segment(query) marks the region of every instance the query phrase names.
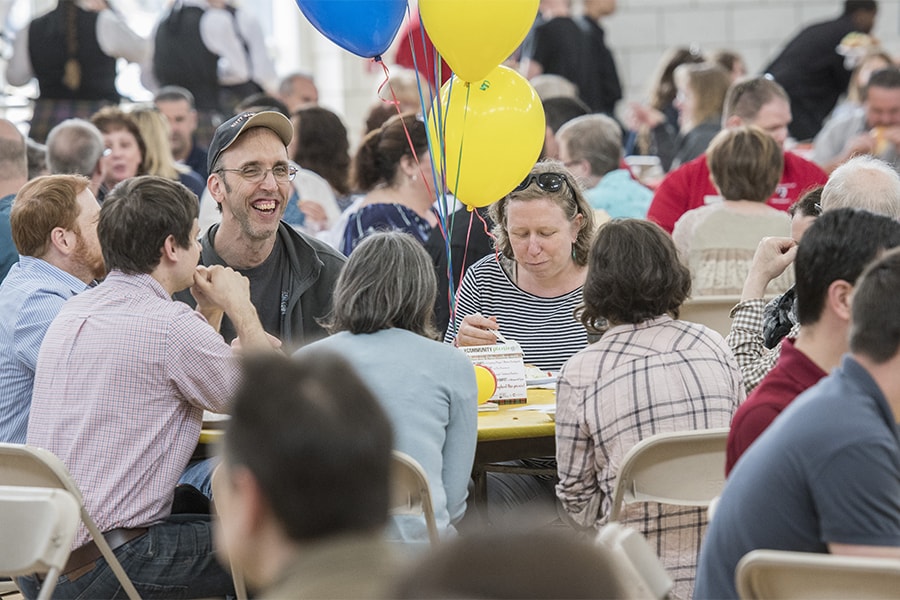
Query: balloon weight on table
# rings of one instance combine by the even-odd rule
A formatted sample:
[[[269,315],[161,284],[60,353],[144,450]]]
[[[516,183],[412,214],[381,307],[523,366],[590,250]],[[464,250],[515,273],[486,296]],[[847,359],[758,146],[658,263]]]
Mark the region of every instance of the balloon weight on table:
[[[497,384],[497,378],[491,369],[482,365],[474,365],[478,394],[478,404],[483,404],[496,393]]]

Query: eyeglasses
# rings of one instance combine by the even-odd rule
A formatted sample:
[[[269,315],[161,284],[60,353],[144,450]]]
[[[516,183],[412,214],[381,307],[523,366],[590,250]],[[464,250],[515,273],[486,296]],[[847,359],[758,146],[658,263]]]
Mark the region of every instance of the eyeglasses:
[[[264,169],[257,165],[248,165],[238,169],[232,169],[220,168],[215,170],[214,173],[225,172],[236,172],[244,179],[253,183],[258,183],[263,181],[270,171],[277,182],[282,183],[293,181],[298,171],[297,167],[286,165],[277,165],[269,169]]]
[[[546,192],[554,193],[560,191],[565,184],[568,187],[574,196],[574,190],[566,175],[560,173],[546,172],[537,174],[530,174],[511,192],[516,192],[524,190],[530,186],[532,182],[536,182],[539,188]]]

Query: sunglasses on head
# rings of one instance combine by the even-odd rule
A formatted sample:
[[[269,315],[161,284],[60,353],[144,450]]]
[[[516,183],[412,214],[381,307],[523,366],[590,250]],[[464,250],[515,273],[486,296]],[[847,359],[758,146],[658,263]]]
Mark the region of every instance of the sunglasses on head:
[[[560,191],[564,185],[568,186],[570,190],[574,194],[567,176],[561,173],[546,172],[537,174],[529,174],[512,192],[516,192],[524,190],[530,186],[532,182],[536,182],[539,188],[544,191],[554,193]]]

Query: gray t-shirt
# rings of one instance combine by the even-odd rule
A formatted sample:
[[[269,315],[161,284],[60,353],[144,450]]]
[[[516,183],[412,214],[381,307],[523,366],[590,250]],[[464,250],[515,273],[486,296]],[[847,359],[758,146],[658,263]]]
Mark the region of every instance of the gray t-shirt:
[[[280,338],[281,334],[281,320],[287,309],[287,303],[290,296],[290,277],[284,276],[291,271],[286,262],[285,252],[281,240],[276,240],[271,254],[261,265],[248,269],[234,269],[249,279],[250,287],[251,303],[256,307],[261,324],[267,333]],[[226,342],[230,343],[236,336],[236,332],[232,323],[227,316],[223,316],[220,332]]]
[[[732,470],[701,548],[694,598],[737,598],[734,577],[737,562],[752,549],[768,549],[826,553],[829,543],[900,547],[900,441],[892,410],[874,380],[862,366],[849,356],[844,357],[841,367],[797,398],[746,452]]]

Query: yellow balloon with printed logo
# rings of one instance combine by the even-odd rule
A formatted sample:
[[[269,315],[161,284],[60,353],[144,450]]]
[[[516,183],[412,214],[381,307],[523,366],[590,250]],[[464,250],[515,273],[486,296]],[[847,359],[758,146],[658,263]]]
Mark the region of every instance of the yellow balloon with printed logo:
[[[435,47],[457,76],[465,81],[474,82],[483,78],[495,67],[508,58],[523,41],[534,22],[540,0],[419,0],[418,4],[422,22]]]
[[[513,70],[499,65],[479,82],[464,82],[454,75],[442,88],[432,107],[428,122],[433,146],[432,156],[438,169],[444,173],[447,186],[459,201],[472,208],[487,206],[503,197],[518,185],[530,171],[539,157],[545,135],[545,117],[540,98],[529,82]]]

